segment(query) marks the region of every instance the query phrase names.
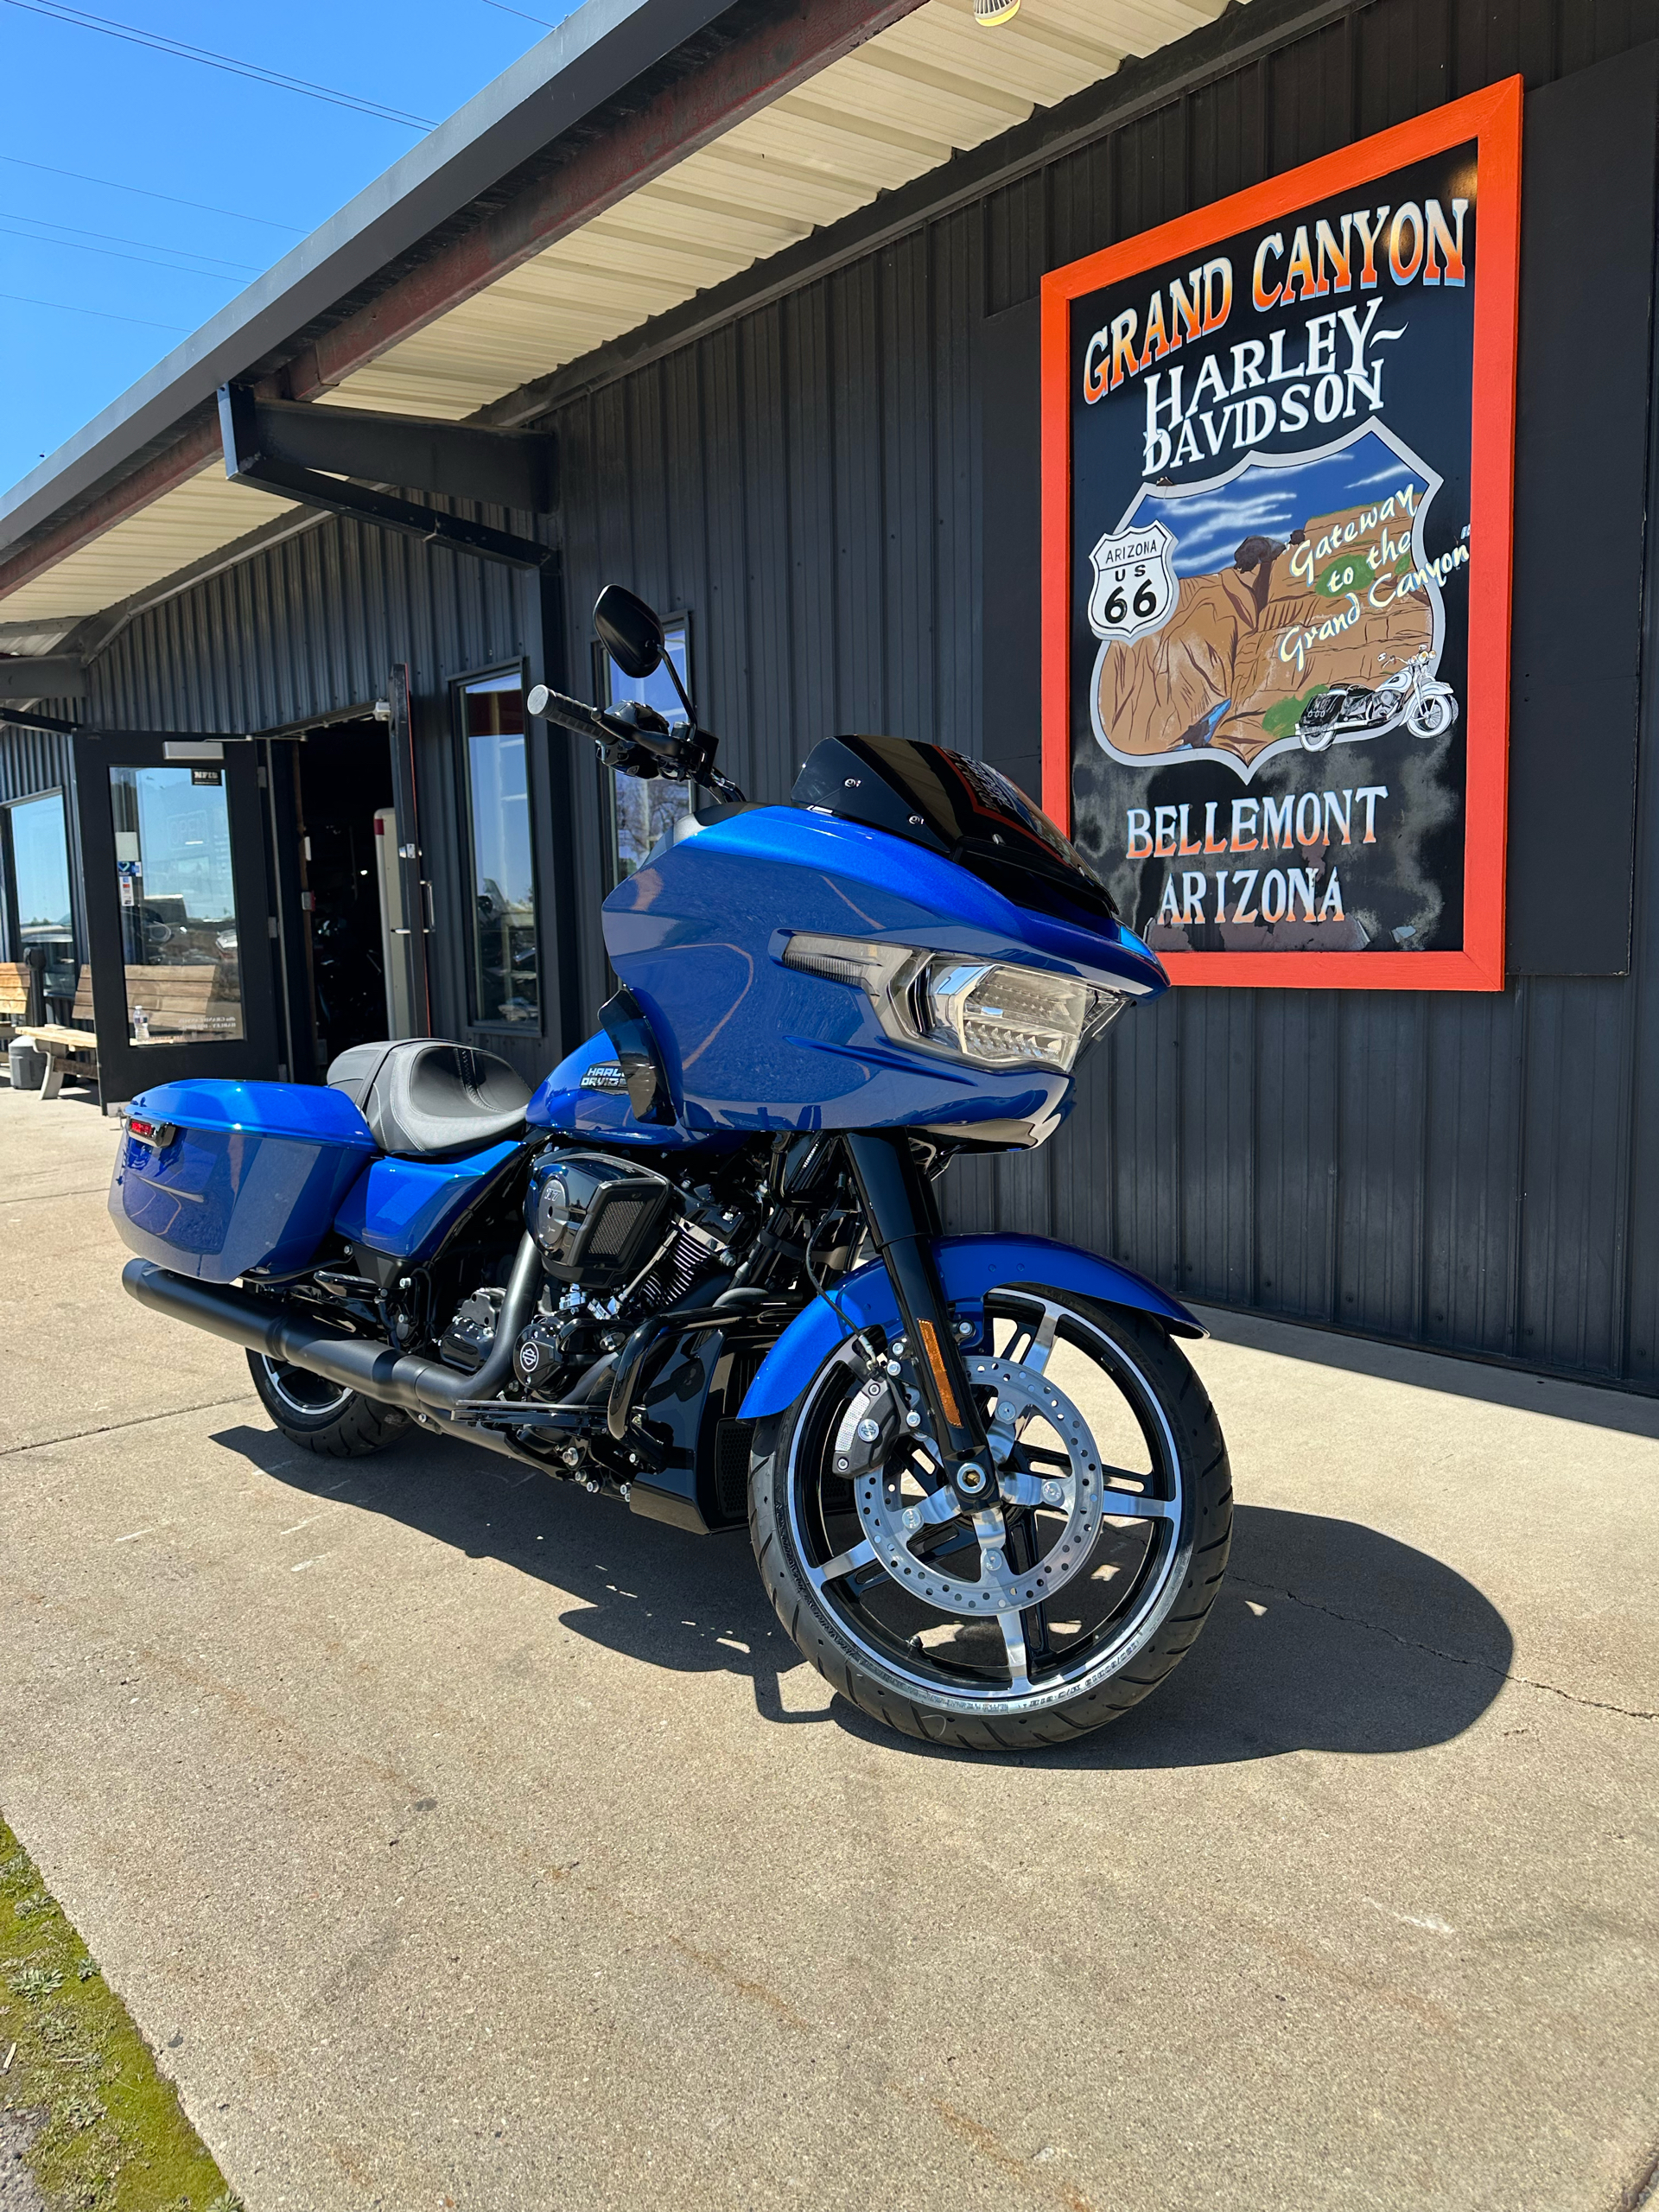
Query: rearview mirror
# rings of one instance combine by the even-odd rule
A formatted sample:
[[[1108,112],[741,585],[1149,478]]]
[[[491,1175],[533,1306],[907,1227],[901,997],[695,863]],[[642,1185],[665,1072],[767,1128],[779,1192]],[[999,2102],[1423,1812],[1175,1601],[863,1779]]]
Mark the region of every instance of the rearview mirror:
[[[623,587],[613,584],[604,588],[594,604],[594,624],[600,639],[623,674],[635,682],[649,677],[663,661],[665,649],[664,632],[659,618],[645,602]]]

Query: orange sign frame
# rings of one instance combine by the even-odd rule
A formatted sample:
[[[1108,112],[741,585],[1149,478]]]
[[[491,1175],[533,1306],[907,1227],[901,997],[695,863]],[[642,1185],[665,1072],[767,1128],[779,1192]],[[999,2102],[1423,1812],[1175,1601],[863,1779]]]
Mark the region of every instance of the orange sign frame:
[[[1171,952],[1161,956],[1173,982],[1247,987],[1502,990],[1504,980],[1504,917],[1513,491],[1522,79],[1516,76],[1045,275],[1041,285],[1043,585],[1043,806],[1069,835],[1071,812],[1071,412],[1070,383],[1071,302],[1472,139],[1478,143],[1479,232],[1474,279],[1473,384],[1479,398],[1471,420],[1471,538],[1481,554],[1469,567],[1469,650],[1462,950],[1419,952]]]

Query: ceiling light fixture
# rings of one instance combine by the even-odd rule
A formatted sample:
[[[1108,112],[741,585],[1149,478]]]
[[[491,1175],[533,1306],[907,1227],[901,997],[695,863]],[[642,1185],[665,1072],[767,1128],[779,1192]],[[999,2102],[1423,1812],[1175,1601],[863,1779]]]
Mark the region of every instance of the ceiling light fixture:
[[[992,27],[1009,22],[1018,12],[1021,0],[974,0],[975,20],[982,26]]]

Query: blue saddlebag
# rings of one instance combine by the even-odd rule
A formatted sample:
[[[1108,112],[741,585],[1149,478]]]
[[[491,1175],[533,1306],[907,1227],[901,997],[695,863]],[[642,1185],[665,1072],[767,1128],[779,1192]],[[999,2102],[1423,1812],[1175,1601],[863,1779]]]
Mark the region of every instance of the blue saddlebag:
[[[313,1256],[346,1193],[379,1151],[357,1106],[338,1091],[313,1086],[186,1079],[157,1086],[132,1102],[111,1185],[110,1210],[124,1241],[132,1250],[175,1273],[226,1283],[257,1267],[279,1274],[302,1268]]]

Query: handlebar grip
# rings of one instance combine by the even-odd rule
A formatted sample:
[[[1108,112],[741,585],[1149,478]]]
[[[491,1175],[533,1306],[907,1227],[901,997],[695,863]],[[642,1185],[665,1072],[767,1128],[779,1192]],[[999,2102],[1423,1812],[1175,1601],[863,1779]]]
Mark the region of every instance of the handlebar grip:
[[[603,734],[603,725],[596,710],[576,700],[552,690],[549,686],[538,683],[532,688],[525,701],[526,712],[531,717],[549,720],[571,729],[588,734]]]

